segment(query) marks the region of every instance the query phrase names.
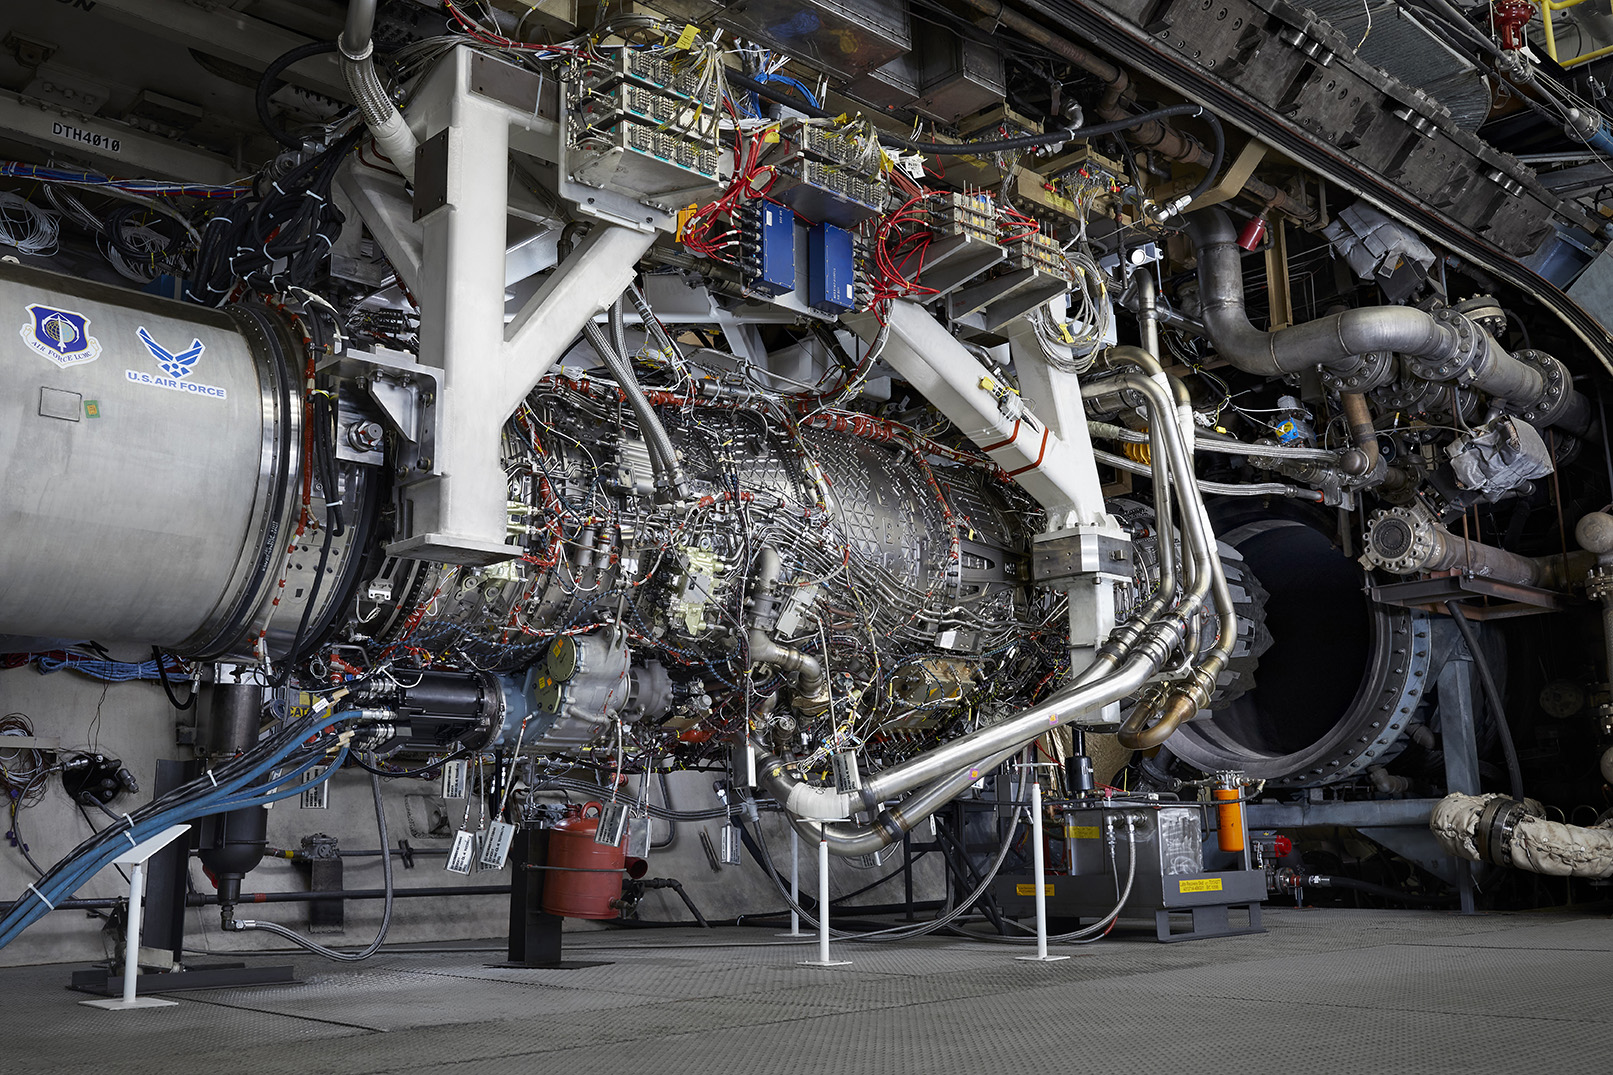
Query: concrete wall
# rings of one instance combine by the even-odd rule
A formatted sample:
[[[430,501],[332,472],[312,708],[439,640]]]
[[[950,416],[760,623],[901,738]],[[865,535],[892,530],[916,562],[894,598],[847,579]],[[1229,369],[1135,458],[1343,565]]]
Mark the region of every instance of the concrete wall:
[[[190,759],[190,748],[176,745],[176,714],[158,685],[143,682],[106,684],[64,670],[44,677],[31,667],[0,672],[0,713],[25,712],[39,735],[58,737],[64,755],[90,748],[121,758],[140,783],[140,792],[113,804],[118,811],[133,810],[150,799],[157,759]],[[653,823],[653,839],[671,844],[651,854],[649,875],[678,878],[702,912],[713,922],[783,908],[783,901],[748,853],[741,865],[712,869],[698,834],[703,827],[719,848],[722,822],[697,823]],[[332,777],[327,810],[304,809],[296,797],[273,806],[268,827],[270,846],[297,849],[304,835],[321,832],[337,837],[343,849],[376,849],[377,833],[368,775],[352,767]],[[507,898],[501,895],[398,900],[389,937],[390,942],[502,938],[507,930]],[[44,917],[0,953],[0,965],[91,961],[103,958],[113,939],[102,934],[103,921],[80,911],[60,911]],[[53,777],[43,801],[22,810],[17,825],[39,864],[47,870],[108,819],[92,808],[87,820]],[[391,844],[406,838],[414,849],[446,851],[450,837],[411,827],[409,797],[436,797],[438,782],[399,778],[383,782]],[[221,933],[216,906],[189,909],[185,945],[199,953],[283,947],[285,942],[259,933]],[[508,884],[510,871],[447,874],[440,854],[419,856],[410,870],[395,860],[397,888]],[[291,861],[268,859],[244,881],[243,892],[309,890],[307,875]],[[381,916],[381,901],[348,901],[344,933],[319,935],[326,945],[362,945],[372,937]],[[717,806],[710,772],[671,774],[672,805],[680,811]],[[19,898],[35,875],[9,841],[0,841],[0,901]],[[238,917],[277,921],[301,929],[307,924],[307,908],[297,904],[259,904],[238,910]],[[836,860],[831,867],[832,892],[850,892],[896,868],[897,862],[870,871]],[[382,874],[379,856],[344,861],[344,888],[381,888]],[[640,907],[642,919],[684,921],[689,914],[673,892],[651,892]],[[938,897],[942,872],[936,855],[923,857],[915,870],[919,899]],[[780,869],[788,872],[789,832],[776,815],[764,818],[770,849]],[[128,889],[116,872],[108,869],[79,890],[82,897],[124,895]],[[801,884],[809,892],[816,888],[815,847],[802,847]],[[903,895],[899,878],[855,902],[897,902]],[[213,893],[213,884],[193,859],[190,880],[196,892]],[[450,803],[451,820],[457,829],[465,805]]]

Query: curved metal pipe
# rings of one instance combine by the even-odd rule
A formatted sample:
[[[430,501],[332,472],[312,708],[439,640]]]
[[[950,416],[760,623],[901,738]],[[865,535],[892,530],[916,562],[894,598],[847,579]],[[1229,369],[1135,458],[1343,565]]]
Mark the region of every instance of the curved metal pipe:
[[[1213,208],[1189,214],[1184,224],[1197,256],[1202,319],[1218,352],[1240,370],[1271,378],[1319,366],[1347,375],[1364,370],[1368,352],[1394,352],[1408,357],[1418,378],[1439,382],[1460,382],[1523,411],[1541,409],[1535,424],[1560,425],[1579,436],[1591,426],[1589,401],[1566,384],[1566,372],[1555,359],[1543,355],[1541,361],[1554,377],[1512,355],[1469,318],[1454,310],[1443,309],[1434,314],[1403,306],[1361,307],[1334,313],[1303,324],[1268,332],[1251,325],[1245,307],[1240,249],[1230,217],[1224,210]]]
[[[620,352],[597,323],[590,321],[584,326],[584,336],[610,370],[634,412],[649,451],[651,464],[656,473],[657,486],[666,489],[678,500],[685,499],[686,493],[684,479],[676,460],[676,452],[665,429],[637,381],[625,352],[625,329],[618,333],[621,314],[620,297],[610,310],[611,326],[623,347]]]
[[[828,708],[829,698],[821,663],[815,658],[795,648],[781,645],[760,629],[752,629],[748,636],[748,651],[752,668],[766,663],[784,672],[795,674],[797,678],[791,706],[804,713],[820,714]]]
[[[1178,500],[1186,530],[1202,568],[1183,604],[1196,612],[1207,590],[1214,604],[1218,621],[1218,637],[1208,653],[1201,657],[1187,681],[1136,705],[1118,732],[1119,742],[1136,750],[1160,745],[1178,726],[1208,704],[1221,671],[1225,668],[1237,638],[1237,620],[1205,505],[1189,479],[1194,475],[1192,458],[1180,429],[1172,427],[1165,440],[1170,452],[1171,467],[1179,479],[1171,485]],[[1155,425],[1170,403],[1156,378],[1133,378],[1130,386],[1147,397],[1155,413]],[[1123,355],[1143,366],[1137,355]],[[1157,711],[1159,718],[1152,726],[1148,722]],[[1184,615],[1184,635],[1189,620]]]
[[[372,35],[378,0],[349,0],[346,24],[338,40],[345,82],[379,149],[408,182],[413,183],[417,140],[381,83],[374,68]]]
[[[899,841],[919,824],[961,794],[983,774],[991,772],[1022,749],[1017,746],[998,753],[952,776],[938,781],[884,809],[867,825],[810,821],[791,817],[791,823],[804,837],[829,843],[831,853],[845,857],[871,854]]]
[[[1359,470],[1360,474],[1371,474],[1378,464],[1380,453],[1376,431],[1368,404],[1363,394],[1350,392],[1340,392],[1341,410],[1348,424],[1355,449],[1361,453],[1363,464]]]

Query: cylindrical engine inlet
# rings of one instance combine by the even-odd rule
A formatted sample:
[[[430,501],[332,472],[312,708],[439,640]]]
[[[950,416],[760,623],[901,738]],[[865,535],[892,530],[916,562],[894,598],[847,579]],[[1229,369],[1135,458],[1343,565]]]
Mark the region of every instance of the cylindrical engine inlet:
[[[13,318],[0,333],[0,468],[7,476],[0,504],[0,634],[16,641],[85,639],[154,643],[189,656],[250,655],[250,639],[269,619],[268,601],[295,516],[302,410],[294,373],[298,348],[278,318],[259,305],[218,311],[12,265],[0,264],[0,306]]]

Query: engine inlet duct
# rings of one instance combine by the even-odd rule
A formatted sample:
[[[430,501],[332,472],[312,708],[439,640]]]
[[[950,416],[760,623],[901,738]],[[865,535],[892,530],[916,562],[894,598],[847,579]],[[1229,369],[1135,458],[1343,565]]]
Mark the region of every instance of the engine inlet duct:
[[[0,468],[8,477],[0,510],[0,643],[9,650],[85,640],[141,642],[195,657],[281,655],[302,621],[315,631],[327,625],[347,593],[364,525],[350,525],[325,556],[326,582],[314,588],[320,545],[311,526],[302,531],[305,409],[300,380],[307,351],[287,317],[258,302],[214,310],[0,263],[0,306],[14,317],[0,337]],[[313,517],[322,518],[325,497],[347,499],[347,518],[359,522],[375,489],[351,468],[342,474],[340,495],[309,484]]]

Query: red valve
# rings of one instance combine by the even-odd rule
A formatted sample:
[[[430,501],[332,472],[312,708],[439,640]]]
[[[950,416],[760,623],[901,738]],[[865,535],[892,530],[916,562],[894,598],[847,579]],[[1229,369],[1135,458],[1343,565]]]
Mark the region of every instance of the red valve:
[[[1281,834],[1274,836],[1273,849],[1274,858],[1279,859],[1283,858],[1292,853],[1293,845],[1291,838]]]
[[[1502,47],[1507,50],[1517,50],[1525,47],[1527,42],[1524,30],[1533,16],[1534,6],[1526,0],[1501,0],[1492,6],[1492,17],[1494,25],[1500,37]]]

